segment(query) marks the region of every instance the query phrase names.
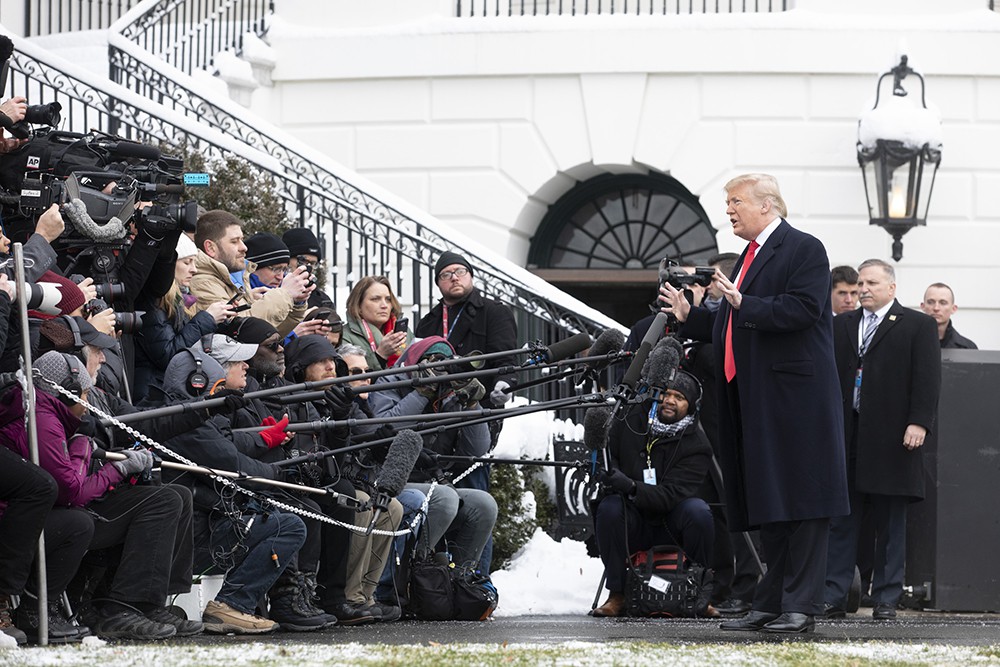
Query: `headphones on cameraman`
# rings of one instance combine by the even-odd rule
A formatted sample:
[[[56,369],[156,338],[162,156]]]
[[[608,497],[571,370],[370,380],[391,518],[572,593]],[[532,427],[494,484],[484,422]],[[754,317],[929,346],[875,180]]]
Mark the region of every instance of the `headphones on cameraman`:
[[[77,357],[64,353],[60,353],[68,368],[69,374],[59,384],[59,386],[79,398],[82,397],[83,390],[78,367],[73,362]],[[60,401],[69,406],[76,405],[75,401],[61,394],[58,397]]]
[[[73,337],[73,341],[74,349],[79,350],[83,348],[85,344],[82,339],[82,335],[78,324],[73,316],[67,315],[58,316],[66,325]]]

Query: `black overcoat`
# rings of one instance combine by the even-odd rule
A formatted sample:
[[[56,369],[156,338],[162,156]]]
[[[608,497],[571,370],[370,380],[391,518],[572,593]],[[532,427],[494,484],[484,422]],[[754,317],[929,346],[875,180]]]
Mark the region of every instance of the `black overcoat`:
[[[846,433],[850,435],[854,419],[858,419],[855,477],[857,490],[864,493],[907,496],[914,500],[922,499],[925,493],[922,447],[908,451],[903,445],[904,433],[909,424],[921,425],[930,432],[934,428],[941,382],[941,355],[935,320],[920,312],[905,308],[894,301],[875,333],[865,354],[861,384],[860,413],[853,410],[853,393],[858,361],[859,322],[866,311],[859,309],[837,316],[834,320],[835,353],[840,380]]]
[[[847,490],[843,421],[833,348],[829,264],[822,242],[782,221],[757,253],[742,281],[742,308],[733,311],[726,300],[715,313],[703,308],[693,308],[680,333],[691,338],[711,341],[719,354],[715,368],[718,404],[720,464],[724,473],[730,531],[743,531],[763,524],[848,515],[849,509]],[[724,376],[725,322],[733,312],[733,339],[738,405]],[[745,249],[730,278],[738,277],[745,255]]]

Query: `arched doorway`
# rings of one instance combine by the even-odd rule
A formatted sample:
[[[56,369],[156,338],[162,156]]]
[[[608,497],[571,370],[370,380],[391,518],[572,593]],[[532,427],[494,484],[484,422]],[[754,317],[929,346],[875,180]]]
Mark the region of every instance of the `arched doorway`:
[[[581,182],[550,207],[532,240],[527,268],[556,286],[627,326],[649,314],[649,305],[655,297],[657,264],[665,257],[684,262],[702,263],[717,252],[716,232],[696,197],[674,178],[653,172],[646,174],[606,174]]]

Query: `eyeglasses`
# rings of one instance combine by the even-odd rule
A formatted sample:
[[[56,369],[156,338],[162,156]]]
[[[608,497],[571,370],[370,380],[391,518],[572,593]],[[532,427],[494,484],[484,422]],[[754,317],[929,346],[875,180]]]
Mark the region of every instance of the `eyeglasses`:
[[[286,274],[290,272],[290,269],[288,265],[270,265],[272,266],[260,267],[256,270],[267,270],[273,273],[278,274]]]
[[[367,373],[371,370],[369,368],[351,367],[349,370],[349,374],[353,376]]]
[[[463,267],[450,271],[445,271],[438,275],[438,281],[446,280],[450,280],[453,278],[462,278],[469,274],[469,269]]]

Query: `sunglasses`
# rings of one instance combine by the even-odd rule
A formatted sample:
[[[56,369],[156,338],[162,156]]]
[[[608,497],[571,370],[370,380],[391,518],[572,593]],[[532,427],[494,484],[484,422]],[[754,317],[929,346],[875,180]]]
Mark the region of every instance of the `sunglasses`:
[[[369,368],[351,367],[349,370],[349,374],[353,376],[367,373],[371,370]]]
[[[273,352],[277,353],[282,346],[282,341],[276,341],[271,343],[265,344],[261,344],[261,346],[272,351]]]

